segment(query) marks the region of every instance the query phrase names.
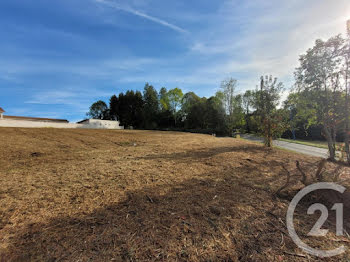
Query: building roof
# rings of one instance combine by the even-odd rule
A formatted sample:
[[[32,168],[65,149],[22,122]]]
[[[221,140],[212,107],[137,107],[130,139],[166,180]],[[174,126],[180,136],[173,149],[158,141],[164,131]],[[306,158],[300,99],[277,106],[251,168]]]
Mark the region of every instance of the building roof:
[[[6,111],[4,109],[0,107],[0,113],[4,113]]]
[[[19,120],[34,121],[54,122],[69,123],[69,121],[64,119],[60,119],[44,118],[31,117],[13,116],[9,116],[5,115],[4,118],[5,119]]]
[[[85,123],[85,122],[89,122],[90,119],[86,119],[82,120],[76,123],[78,124]]]

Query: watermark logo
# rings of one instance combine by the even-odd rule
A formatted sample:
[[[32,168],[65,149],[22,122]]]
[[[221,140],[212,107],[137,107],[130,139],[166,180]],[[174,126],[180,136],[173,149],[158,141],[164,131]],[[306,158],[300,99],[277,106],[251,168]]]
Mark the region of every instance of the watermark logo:
[[[343,245],[335,249],[331,250],[320,250],[313,248],[309,246],[300,239],[295,230],[294,223],[294,214],[296,207],[303,197],[312,192],[318,190],[326,189],[333,190],[337,192],[342,193],[347,189],[340,185],[334,183],[324,182],[320,182],[308,186],[299,191],[296,195],[292,200],[288,208],[286,220],[289,234],[297,246],[309,254],[314,255],[320,257],[330,257],[338,255],[344,252],[345,248]],[[325,229],[321,229],[324,223],[328,217],[328,210],[326,206],[320,203],[316,203],[308,207],[307,214],[314,214],[316,210],[321,211],[321,216],[308,234],[310,236],[326,236],[329,230]],[[343,203],[335,203],[331,209],[336,211],[336,232],[337,236],[343,235]]]

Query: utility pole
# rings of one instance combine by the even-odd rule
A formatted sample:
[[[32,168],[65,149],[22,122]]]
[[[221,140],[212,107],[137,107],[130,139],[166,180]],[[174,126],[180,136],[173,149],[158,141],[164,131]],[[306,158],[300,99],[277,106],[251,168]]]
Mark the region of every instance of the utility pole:
[[[349,126],[349,100],[350,84],[349,80],[350,54],[350,18],[347,22],[347,32],[348,44],[346,47],[346,53],[345,55],[346,59],[345,86],[346,91],[345,112],[345,150],[348,164],[350,164],[350,158],[349,137],[349,131],[350,133]]]

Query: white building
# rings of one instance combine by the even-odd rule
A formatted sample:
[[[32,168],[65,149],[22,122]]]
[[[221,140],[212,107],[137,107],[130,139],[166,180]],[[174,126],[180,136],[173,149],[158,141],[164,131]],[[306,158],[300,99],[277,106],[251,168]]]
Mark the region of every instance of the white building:
[[[86,119],[76,123],[83,126],[87,126],[86,127],[86,128],[105,129],[124,129],[124,127],[119,125],[119,121],[104,120],[96,119]],[[83,128],[85,127],[81,127]]]
[[[3,119],[3,113],[5,112],[0,106],[0,119]]]
[[[125,129],[119,125],[119,121],[113,121],[93,119],[88,119],[81,121],[77,123],[69,123],[69,121],[64,119],[39,118],[35,117],[10,116],[2,114],[5,112],[0,106],[0,127],[12,127],[35,128],[71,128],[94,129]]]

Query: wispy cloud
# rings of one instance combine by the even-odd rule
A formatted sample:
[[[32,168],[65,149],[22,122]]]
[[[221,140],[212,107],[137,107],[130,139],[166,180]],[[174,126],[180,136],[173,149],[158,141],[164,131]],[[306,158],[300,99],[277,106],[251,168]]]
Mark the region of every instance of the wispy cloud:
[[[110,79],[115,78],[118,73],[120,74],[131,71],[135,73],[138,72],[142,72],[148,66],[160,62],[156,59],[146,58],[139,57],[141,58],[112,58],[108,60],[104,60],[98,61],[94,60],[90,61],[76,61],[72,60],[67,62],[62,60],[52,61],[49,59],[19,59],[16,61],[12,61],[6,60],[0,61],[0,77],[12,82],[19,80],[25,75],[63,74],[73,76],[83,76],[90,79]]]
[[[25,102],[27,104],[52,105],[69,105],[86,110],[87,107],[85,103],[98,98],[99,97],[108,97],[114,93],[110,90],[106,90],[98,89],[91,87],[86,88],[85,92],[82,93],[80,87],[76,87],[74,88],[62,88],[59,90],[51,90],[41,91],[36,93],[32,95],[30,99]]]
[[[197,66],[195,75],[201,75],[210,76],[217,79],[225,75],[237,78],[244,89],[252,88],[252,83],[257,82],[259,75],[272,74],[285,82],[286,87],[291,87],[293,78],[293,72],[298,63],[299,55],[311,47],[317,38],[327,39],[331,36],[345,31],[345,22],[349,17],[350,5],[347,0],[340,0],[336,3],[326,1],[322,2],[311,0],[306,6],[303,1],[295,0],[281,4],[277,1],[268,2],[257,0],[248,1],[241,5],[237,5],[237,1],[227,0],[208,24],[209,26],[197,31],[193,35],[194,40],[190,47],[190,53],[194,56],[206,57],[208,62],[203,66]],[[236,34],[231,34],[232,28],[236,28]]]
[[[178,32],[183,33],[188,33],[186,30],[178,26],[161,19],[154,16],[149,15],[138,10],[132,8],[128,6],[119,4],[115,2],[103,0],[94,0],[98,3],[103,4],[112,8],[119,10],[138,16],[146,19],[172,29]]]
[[[287,2],[258,0],[242,1],[233,0],[211,1],[192,1],[180,0],[171,2],[159,0],[89,0],[89,4],[78,10],[76,1],[64,1],[71,12],[62,12],[65,16],[73,15],[60,23],[52,23],[51,17],[41,17],[51,19],[48,23],[23,23],[18,19],[2,28],[6,36],[0,44],[0,84],[7,89],[5,93],[7,99],[2,99],[3,106],[11,110],[25,105],[24,113],[44,117],[52,108],[59,117],[77,119],[85,114],[92,102],[101,99],[107,100],[110,95],[130,89],[141,89],[147,80],[157,88],[164,86],[168,88],[179,87],[185,91],[193,91],[202,96],[212,96],[225,77],[238,78],[240,91],[255,88],[262,74],[272,74],[284,82],[286,87],[293,85],[293,72],[298,63],[298,57],[314,44],[315,39],[328,37],[345,31],[345,22],[350,13],[350,0],[340,0],[336,2],[313,0],[291,0]],[[134,22],[134,16],[141,18],[141,22],[149,21],[157,25],[154,29],[164,29],[161,34],[145,34],[139,29],[144,29],[145,24]],[[114,15],[124,12],[132,16]],[[21,96],[13,100],[21,92]]]
[[[28,100],[23,102],[26,104],[26,110],[16,110],[10,107],[8,112],[17,115],[45,117],[58,118],[66,118],[74,122],[84,117],[90,106],[93,102],[99,99],[107,99],[113,94],[113,90],[101,89],[90,87],[85,88],[85,92],[81,92],[81,87],[70,88],[66,87],[59,90],[50,90],[34,92]],[[44,107],[48,108],[52,111],[40,111]],[[30,110],[29,108],[35,108],[34,110]],[[80,118],[76,116],[80,114]]]
[[[72,99],[76,99],[79,95],[74,92],[65,90],[56,90],[54,91],[47,91],[38,93],[33,95],[31,99],[25,102],[25,103],[32,104],[41,104],[45,105],[62,104],[72,104]]]

